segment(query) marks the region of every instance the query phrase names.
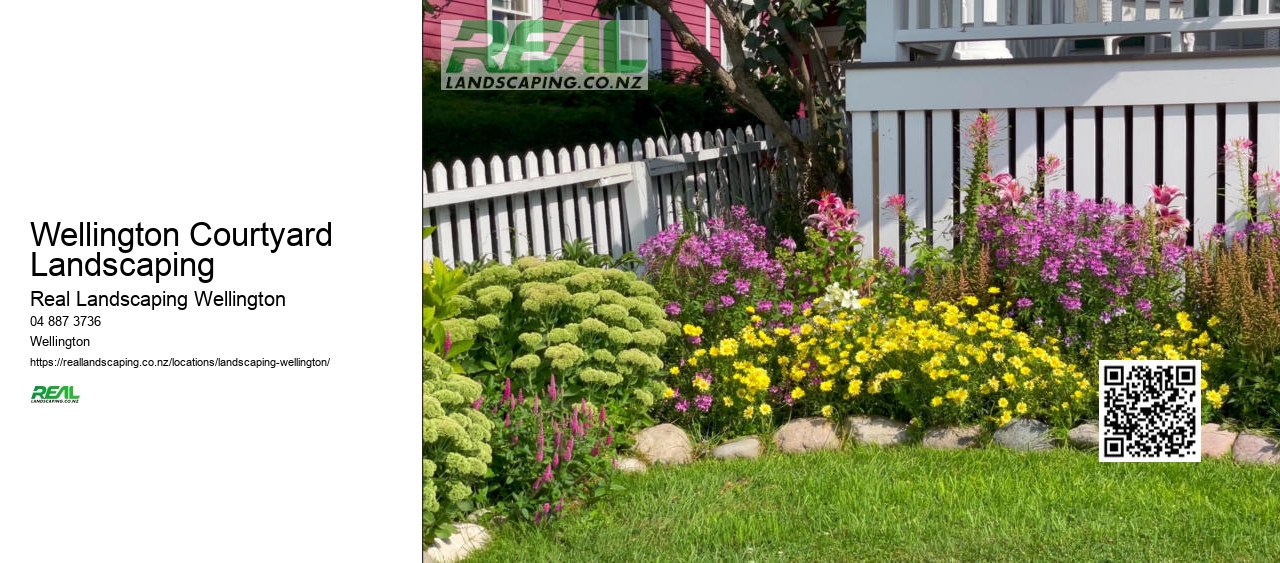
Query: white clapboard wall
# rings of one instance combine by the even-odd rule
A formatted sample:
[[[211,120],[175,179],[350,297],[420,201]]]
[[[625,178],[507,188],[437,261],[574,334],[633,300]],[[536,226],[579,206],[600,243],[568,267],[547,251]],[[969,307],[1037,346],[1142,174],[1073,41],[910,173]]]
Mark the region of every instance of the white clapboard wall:
[[[972,163],[962,130],[982,111],[995,116],[1000,133],[990,159],[995,172],[1009,172],[1029,185],[1034,178],[1037,159],[1051,153],[1065,161],[1062,175],[1049,181],[1046,188],[1072,190],[1088,197],[1142,205],[1148,200],[1150,183],[1175,185],[1188,195],[1181,204],[1193,227],[1191,235],[1196,240],[1216,223],[1239,223],[1233,218],[1244,205],[1234,165],[1222,166],[1223,146],[1231,139],[1246,137],[1255,141],[1256,170],[1280,169],[1280,56],[1274,51],[1207,56],[1185,54],[1144,58],[1114,57],[1083,60],[983,61],[946,64],[876,64],[851,66],[846,75],[850,118],[854,202],[863,213],[860,231],[867,241],[867,254],[885,246],[910,257],[899,218],[879,210],[889,195],[906,194],[908,215],[916,225],[936,230],[935,243],[950,246],[950,220],[958,211],[959,187]]]
[[[588,239],[596,253],[617,256],[636,249],[646,239],[690,214],[701,219],[719,215],[731,205],[745,205],[759,218],[765,218],[780,185],[788,184],[787,171],[770,168],[768,163],[779,160],[779,143],[766,126],[750,127],[609,144],[594,144],[511,155],[432,164],[425,168],[423,182],[423,227],[436,227],[434,234],[423,241],[423,259],[439,258],[451,265],[491,259],[506,263],[523,256],[545,256],[557,254],[566,242]],[[794,132],[807,135],[807,125],[800,119],[789,124]]]

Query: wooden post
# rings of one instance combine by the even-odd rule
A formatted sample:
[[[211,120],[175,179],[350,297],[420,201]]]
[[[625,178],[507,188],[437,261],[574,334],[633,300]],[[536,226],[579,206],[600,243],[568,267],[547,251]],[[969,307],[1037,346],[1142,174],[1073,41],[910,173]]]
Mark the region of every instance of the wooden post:
[[[903,5],[893,0],[885,1],[868,2],[866,6],[866,23],[867,39],[862,48],[862,61],[867,62],[896,62],[909,60],[909,52],[907,48],[896,41],[896,31],[903,28]]]
[[[639,160],[631,164],[632,180],[622,187],[630,238],[633,247],[629,250],[636,250],[641,243],[658,233],[658,217],[651,188],[648,165],[646,160]]]

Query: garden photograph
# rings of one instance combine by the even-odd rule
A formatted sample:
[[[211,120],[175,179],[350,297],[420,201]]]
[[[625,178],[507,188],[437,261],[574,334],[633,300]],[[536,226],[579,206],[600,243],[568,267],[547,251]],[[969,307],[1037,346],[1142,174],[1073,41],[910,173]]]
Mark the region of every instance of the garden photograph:
[[[1277,561],[1280,548],[1280,87],[1280,1],[798,0],[651,0],[547,3],[493,0],[474,14],[456,3],[424,4],[422,546],[427,561]],[[532,20],[639,20],[648,31],[650,83],[644,91],[442,91],[441,19]]]

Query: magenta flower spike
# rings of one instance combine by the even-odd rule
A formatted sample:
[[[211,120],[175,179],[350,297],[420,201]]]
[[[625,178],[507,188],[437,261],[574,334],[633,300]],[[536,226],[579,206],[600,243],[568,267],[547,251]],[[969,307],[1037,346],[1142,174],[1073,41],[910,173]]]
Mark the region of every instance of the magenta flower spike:
[[[545,437],[544,428],[541,422],[539,424],[539,431],[536,440],[537,451],[536,452],[536,462],[542,462],[544,458],[544,453]]]
[[[550,400],[555,401],[557,398],[558,393],[556,385],[555,375],[553,373],[550,378],[550,382],[548,388],[548,392]]]
[[[509,402],[512,397],[511,382],[510,378],[506,378],[504,385],[502,397],[502,401]]]
[[[447,358],[452,345],[451,337],[450,333],[446,330],[442,351],[442,357]]]

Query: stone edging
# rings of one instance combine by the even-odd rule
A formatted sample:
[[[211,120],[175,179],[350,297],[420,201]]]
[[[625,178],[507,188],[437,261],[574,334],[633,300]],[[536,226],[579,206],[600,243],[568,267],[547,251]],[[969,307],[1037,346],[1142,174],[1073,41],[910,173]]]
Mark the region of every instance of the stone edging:
[[[850,416],[843,425],[843,442],[841,430],[832,420],[816,417],[794,419],[778,427],[773,437],[775,447],[786,454],[838,449],[844,441],[861,444],[883,446],[898,446],[908,444],[907,425],[880,416]],[[693,458],[692,442],[683,430],[672,424],[660,424],[637,433],[635,453],[637,457],[618,458],[613,465],[622,472],[644,472],[648,463],[677,465],[691,462]],[[1202,425],[1202,458],[1222,458],[1230,455],[1238,463],[1280,465],[1280,442],[1260,434],[1230,432],[1215,424]],[[991,439],[994,444],[1017,451],[1044,451],[1056,448],[1050,425],[1031,419],[1015,418],[994,432]],[[948,450],[975,447],[982,432],[978,425],[929,429],[920,444],[926,448]],[[764,451],[758,436],[745,436],[728,441],[712,450],[711,457],[718,459],[756,458]],[[1096,449],[1098,438],[1097,421],[1090,421],[1073,428],[1068,434],[1067,445],[1083,450]]]

